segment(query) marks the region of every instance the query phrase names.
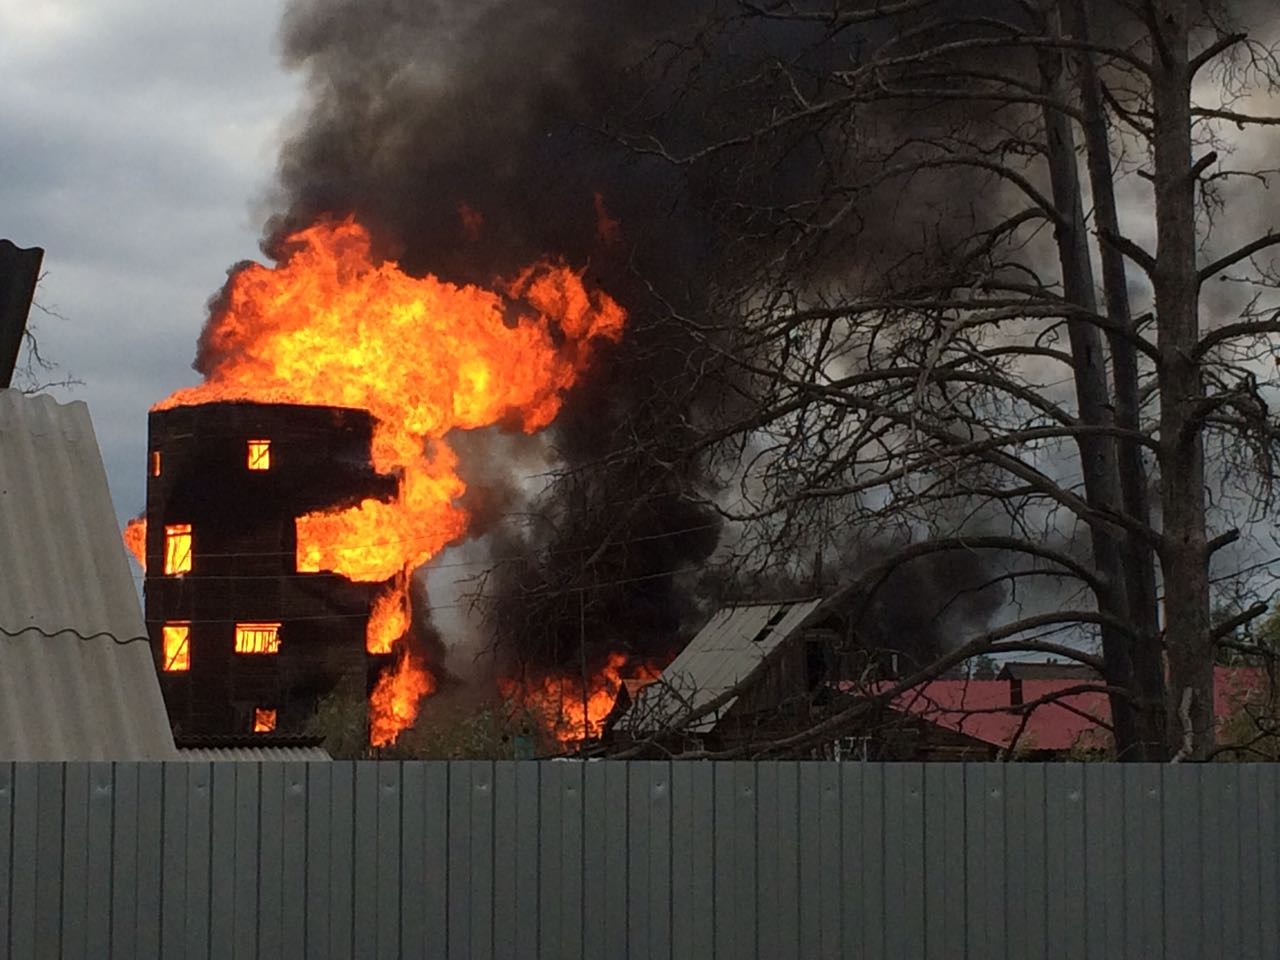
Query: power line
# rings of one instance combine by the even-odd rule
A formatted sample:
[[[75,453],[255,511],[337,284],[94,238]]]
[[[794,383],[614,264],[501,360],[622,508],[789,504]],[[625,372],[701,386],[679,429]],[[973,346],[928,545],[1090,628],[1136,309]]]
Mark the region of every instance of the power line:
[[[1269,560],[1262,561],[1229,573],[1223,574],[1216,577],[1210,578],[1209,583],[1214,584],[1237,578],[1248,574],[1260,569],[1268,567],[1280,562],[1280,556]]]
[[[264,580],[306,578],[327,574],[343,576],[333,571],[322,570],[309,573],[284,573],[273,575],[216,575],[194,574],[133,576],[135,580],[166,580],[179,576],[186,580]],[[610,545],[622,547],[637,543],[653,541],[718,528],[722,525],[717,521],[658,533],[611,541]],[[486,559],[435,564],[428,561],[423,567],[430,570],[437,570],[472,567],[482,567],[528,559],[529,554],[515,554],[504,557],[490,557]],[[194,553],[195,559],[251,559],[298,556],[296,551],[225,553]],[[351,554],[386,546],[408,543],[427,537],[408,540],[380,542],[335,548],[334,553]],[[562,556],[591,550],[591,545],[551,550],[535,551],[541,556]]]
[[[86,642],[106,637],[119,645],[141,642],[150,644],[150,638],[145,636],[121,638],[109,631],[101,631],[91,634],[84,634],[74,628],[66,627],[51,631],[36,625],[31,625],[15,631],[0,626],[0,633],[11,638],[20,638],[25,632],[35,632],[48,639],[69,633]],[[700,571],[699,567],[690,566],[671,570],[556,590],[539,591],[523,594],[522,599],[554,595],[560,593],[582,592],[603,587],[622,585]],[[280,613],[282,624],[305,622],[358,619],[365,620],[369,619],[369,613],[335,613],[331,614],[292,616]],[[171,619],[147,619],[146,623],[154,625],[177,623],[187,624],[210,623],[234,623],[238,619],[234,617],[216,618],[195,618],[175,617]],[[452,603],[448,604],[429,604],[416,608],[428,613],[435,611],[471,607],[472,603]]]

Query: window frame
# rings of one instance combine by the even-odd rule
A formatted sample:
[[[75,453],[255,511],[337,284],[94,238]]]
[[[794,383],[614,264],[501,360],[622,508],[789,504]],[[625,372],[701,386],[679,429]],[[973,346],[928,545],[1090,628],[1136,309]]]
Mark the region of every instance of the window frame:
[[[253,730],[254,734],[270,733],[276,730],[278,722],[278,708],[270,707],[255,707],[253,715]]]
[[[164,559],[163,568],[165,576],[181,576],[192,571],[193,565],[194,535],[191,523],[166,524],[164,528]],[[185,553],[181,552],[181,546],[185,541]]]
[[[278,655],[280,642],[279,633],[282,624],[279,622],[252,621],[235,622],[234,651],[237,655],[259,656]]]
[[[190,671],[191,661],[190,634],[191,621],[169,621],[162,624],[161,638],[162,642],[162,673],[184,673]],[[181,631],[180,647],[171,654],[171,632],[175,636]]]
[[[272,443],[269,438],[257,438],[246,440],[246,465],[248,470],[252,472],[265,472],[272,469],[271,459]]]

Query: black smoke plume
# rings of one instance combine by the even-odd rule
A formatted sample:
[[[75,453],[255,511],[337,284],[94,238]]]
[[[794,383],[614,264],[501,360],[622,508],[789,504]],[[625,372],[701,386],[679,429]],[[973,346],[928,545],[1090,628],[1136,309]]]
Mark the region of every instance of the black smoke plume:
[[[380,0],[310,0],[290,4],[281,29],[285,62],[307,78],[307,101],[279,159],[278,188],[263,250],[276,256],[284,236],[322,217],[355,216],[406,270],[460,282],[491,283],[542,257],[562,258],[623,304],[631,315],[623,344],[601,352],[548,433],[555,460],[567,470],[592,465],[547,492],[532,526],[509,514],[523,505],[517,477],[504,477],[482,435],[461,440],[462,474],[472,490],[473,533],[487,533],[499,564],[485,583],[495,634],[519,650],[516,660],[545,666],[576,661],[585,634],[592,659],[619,645],[642,653],[673,641],[693,609],[675,571],[696,566],[716,548],[717,524],[683,495],[701,481],[679,452],[690,435],[688,365],[701,348],[665,318],[670,309],[695,309],[705,297],[706,265],[715,248],[712,220],[689,201],[686,173],[659,159],[638,157],[605,131],[641,110],[660,79],[644,64],[666,36],[687,36],[710,4],[673,0],[640,4],[594,0]]]
[[[816,95],[836,58],[849,58],[868,37],[824,45],[825,24],[780,25],[761,18],[724,18],[740,5],[701,0],[292,0],[281,32],[285,62],[306,77],[306,102],[283,149],[264,250],[273,256],[288,233],[321,217],[355,215],[408,271],[488,284],[543,256],[563,257],[625,305],[632,316],[623,343],[602,352],[549,431],[551,449],[567,472],[544,496],[532,525],[508,517],[520,498],[516,479],[496,477],[481,437],[466,443],[462,473],[477,491],[478,532],[488,533],[501,562],[487,581],[497,635],[515,640],[520,660],[545,665],[574,662],[586,637],[593,656],[622,645],[641,653],[665,653],[698,612],[689,585],[721,536],[715,514],[696,502],[713,491],[688,450],[712,415],[732,408],[734,381],[716,376],[714,334],[696,337],[676,315],[723,323],[739,278],[794,240],[793,225],[775,215],[822,190],[813,173],[830,168],[824,139],[761,141],[744,166],[739,152],[690,166],[670,159],[760,119],[760,102],[780,81],[760,64],[787,62]],[[808,261],[829,277],[856,263],[900,256],[895,209],[880,202],[850,227],[840,251],[806,250]],[[952,112],[867,118],[867,125],[954,121]],[[935,192],[963,198],[966,191],[940,179]],[[856,240],[868,219],[877,223],[867,242]]]

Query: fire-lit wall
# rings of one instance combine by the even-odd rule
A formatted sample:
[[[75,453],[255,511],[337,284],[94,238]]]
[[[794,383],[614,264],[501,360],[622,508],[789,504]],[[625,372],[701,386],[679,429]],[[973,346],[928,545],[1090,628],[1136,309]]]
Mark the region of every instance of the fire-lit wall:
[[[333,574],[297,572],[295,519],[312,511],[347,506],[368,497],[387,498],[395,493],[396,478],[377,475],[369,459],[374,419],[365,411],[317,406],[215,403],[151,412],[149,424],[145,603],[148,628],[174,732],[190,735],[302,731],[320,699],[345,679],[352,689],[363,689],[382,660],[365,653],[365,628],[372,600],[382,585],[354,583]]]

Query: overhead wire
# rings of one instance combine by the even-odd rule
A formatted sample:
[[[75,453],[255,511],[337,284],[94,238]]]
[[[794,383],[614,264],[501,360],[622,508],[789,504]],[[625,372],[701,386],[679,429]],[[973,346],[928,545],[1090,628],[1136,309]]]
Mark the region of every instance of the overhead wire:
[[[179,575],[133,575],[133,580],[169,580],[179,576],[185,580],[251,580],[308,579],[327,574],[342,575],[330,570],[322,570],[309,573],[301,572],[266,575],[209,574],[187,573]],[[654,541],[717,528],[722,525],[718,522],[710,522],[674,530],[611,541],[613,546],[626,546],[637,543]],[[475,567],[483,567],[528,559],[528,554],[513,554],[508,556],[494,557],[478,560],[438,563],[426,562],[423,569],[436,570]],[[296,551],[280,551],[276,552],[208,553],[197,552],[194,559],[255,559],[296,556]],[[339,548],[335,552],[343,554],[354,554],[379,547],[413,542],[424,537],[408,540],[380,542]],[[539,556],[563,556],[586,551],[593,548],[585,546],[537,551]]]
[[[700,572],[701,568],[696,565],[653,573],[614,579],[554,590],[534,591],[522,595],[523,599],[565,593],[582,592],[606,587],[646,581],[686,573]],[[122,638],[110,631],[99,631],[88,635],[74,628],[65,627],[52,630],[33,624],[15,630],[0,626],[0,633],[11,638],[20,638],[25,632],[34,632],[46,638],[52,639],[62,634],[69,633],[86,642],[106,637],[119,645],[138,642],[150,642],[150,638],[145,636]],[[283,615],[281,619],[290,623],[341,620],[368,620],[369,613],[350,613],[313,614],[296,616]],[[146,619],[144,623],[158,625],[169,623],[195,624],[202,623],[232,623],[236,618],[197,618],[175,617],[170,619]],[[470,607],[471,603],[428,604],[419,607],[425,612]]]

